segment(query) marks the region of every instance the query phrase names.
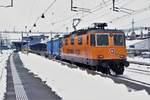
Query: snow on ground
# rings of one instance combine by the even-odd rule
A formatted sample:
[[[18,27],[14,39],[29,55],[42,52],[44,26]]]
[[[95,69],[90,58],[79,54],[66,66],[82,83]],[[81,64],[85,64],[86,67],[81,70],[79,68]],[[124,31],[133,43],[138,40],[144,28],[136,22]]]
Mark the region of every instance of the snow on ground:
[[[122,84],[115,84],[111,79],[102,77],[98,75],[93,75],[89,74],[85,71],[83,71],[78,68],[73,68],[73,69],[52,60],[47,59],[34,54],[30,54],[26,55],[26,54],[19,53],[22,61],[26,68],[27,68],[30,70],[44,81],[46,81],[46,84],[51,87],[53,91],[54,91],[64,100],[112,100],[138,100],[149,100],[150,98],[150,96],[143,90],[144,91],[133,92],[129,92],[127,88]]]
[[[7,72],[5,68],[7,63],[7,60],[9,56],[12,52],[12,50],[3,50],[3,54],[0,54],[0,100],[3,100],[4,98],[4,94],[6,91],[6,78]]]

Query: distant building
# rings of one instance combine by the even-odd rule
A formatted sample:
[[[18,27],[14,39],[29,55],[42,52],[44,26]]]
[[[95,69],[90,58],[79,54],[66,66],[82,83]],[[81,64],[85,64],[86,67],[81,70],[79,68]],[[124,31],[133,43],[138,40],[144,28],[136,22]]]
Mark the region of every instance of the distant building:
[[[145,51],[150,51],[150,38],[146,38],[148,39],[134,40],[127,40],[127,47],[128,51],[142,51],[140,52]]]
[[[22,47],[22,46],[27,44],[27,42],[15,41],[16,42],[12,42],[12,44],[13,48],[17,50],[18,51],[20,51]]]
[[[36,36],[23,37],[22,40],[24,42],[28,42],[28,45],[33,45],[38,43],[43,42],[43,41],[48,39],[48,36],[40,35],[34,35]]]
[[[40,35],[35,35],[33,36],[28,36],[22,37],[22,40],[20,41],[12,42],[12,43],[14,47],[14,49],[15,47],[17,51],[19,51],[23,48],[26,49],[24,48],[28,48],[32,45],[33,45],[43,42],[43,41],[48,39],[48,36]]]

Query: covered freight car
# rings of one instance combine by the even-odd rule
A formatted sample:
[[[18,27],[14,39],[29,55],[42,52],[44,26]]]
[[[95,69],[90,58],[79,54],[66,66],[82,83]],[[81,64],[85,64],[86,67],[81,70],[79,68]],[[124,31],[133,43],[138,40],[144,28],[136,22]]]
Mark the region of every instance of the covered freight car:
[[[35,43],[37,44],[30,45],[30,52],[35,53],[37,54],[46,56],[47,52],[47,47],[46,43]]]
[[[56,58],[57,59],[61,58],[60,57],[60,52],[61,42],[61,38],[57,38],[59,39],[54,39],[47,42],[47,50],[49,55],[51,55],[51,56]]]

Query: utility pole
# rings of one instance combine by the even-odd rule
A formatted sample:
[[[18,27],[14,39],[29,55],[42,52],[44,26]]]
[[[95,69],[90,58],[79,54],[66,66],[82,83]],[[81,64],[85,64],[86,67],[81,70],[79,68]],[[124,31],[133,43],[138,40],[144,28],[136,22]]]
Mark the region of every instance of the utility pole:
[[[27,26],[25,26],[25,32],[27,32],[27,56],[29,52],[29,35],[27,31]]]
[[[0,34],[0,52],[2,55],[2,34]]]
[[[23,48],[23,32],[21,32],[21,52]]]
[[[113,11],[115,11],[115,0],[113,0]]]
[[[134,25],[135,21],[134,23],[134,17],[132,20],[132,31],[134,34]]]
[[[9,7],[13,7],[13,0],[11,0],[11,6]]]
[[[136,35],[134,27],[134,22],[135,24],[134,19],[133,17],[132,22],[132,28],[131,39],[134,40],[136,39]]]
[[[52,31],[50,32],[51,36],[51,55],[53,55],[53,40],[52,35]]]

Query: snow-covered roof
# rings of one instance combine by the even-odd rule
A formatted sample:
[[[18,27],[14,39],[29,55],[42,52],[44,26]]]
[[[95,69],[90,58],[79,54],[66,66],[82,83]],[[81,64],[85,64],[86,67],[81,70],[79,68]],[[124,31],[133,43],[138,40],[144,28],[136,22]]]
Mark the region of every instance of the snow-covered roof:
[[[136,44],[141,42],[145,40],[126,40],[126,45],[128,46]]]
[[[148,39],[144,39],[140,40],[127,40],[126,43],[127,49],[137,49],[135,50],[143,49],[141,50],[145,49],[143,50],[149,50],[150,49],[149,42],[150,44],[150,40]],[[131,47],[132,46],[134,47]]]

